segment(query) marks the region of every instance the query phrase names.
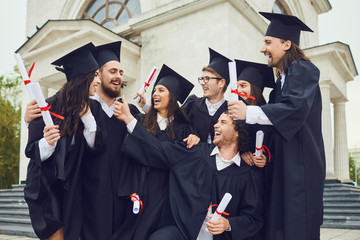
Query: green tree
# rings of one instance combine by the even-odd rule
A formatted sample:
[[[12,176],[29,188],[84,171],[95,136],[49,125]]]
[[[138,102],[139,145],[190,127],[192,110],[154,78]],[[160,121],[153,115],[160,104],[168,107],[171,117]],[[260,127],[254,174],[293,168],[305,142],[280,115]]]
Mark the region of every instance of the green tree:
[[[356,172],[356,165],[353,157],[350,156],[349,159],[349,171],[350,179],[354,181],[356,181],[355,176],[356,178],[355,170]]]
[[[18,183],[19,165],[20,137],[20,120],[21,116],[20,99],[20,94],[21,90],[19,86],[21,82],[21,76],[16,73],[10,73],[0,76],[0,152],[0,188],[9,188],[13,183]]]

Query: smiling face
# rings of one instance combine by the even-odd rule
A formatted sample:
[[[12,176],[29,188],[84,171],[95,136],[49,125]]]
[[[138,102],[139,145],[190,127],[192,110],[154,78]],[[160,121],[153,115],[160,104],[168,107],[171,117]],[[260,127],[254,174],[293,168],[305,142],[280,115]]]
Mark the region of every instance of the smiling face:
[[[268,66],[271,67],[275,67],[279,68],[281,60],[286,52],[290,48],[291,44],[291,41],[284,41],[278,38],[267,36],[265,36],[264,40],[264,44],[260,50],[261,53],[268,57]]]
[[[233,120],[228,114],[224,113],[220,115],[220,116],[217,123],[214,126],[214,135],[213,144],[219,147],[225,146],[229,146],[235,143],[237,143],[238,133],[235,129],[234,121]]]
[[[203,73],[202,77],[203,77],[207,76],[211,78],[206,84],[204,81],[199,82],[203,90],[203,97],[208,98],[209,100],[213,99],[217,99],[220,98],[220,100],[222,99],[223,95],[222,88],[224,87],[225,81],[225,80],[221,79],[223,80],[212,79],[215,78],[219,78],[216,75],[208,71],[203,71]]]
[[[89,96],[94,96],[98,88],[101,84],[101,82],[99,76],[99,71],[98,69],[95,73],[94,79],[91,83],[89,89]]]
[[[244,80],[238,80],[237,83],[237,87],[238,91],[240,94],[251,95],[251,86],[249,82]],[[246,100],[248,99],[248,97],[242,96],[243,99]]]
[[[159,111],[157,112],[162,112],[167,111],[169,104],[169,90],[164,86],[160,84],[159,84],[154,87],[153,97],[154,107],[155,110]]]
[[[105,64],[102,67],[99,72],[99,76],[101,80],[101,87],[103,92],[110,97],[113,98],[120,96],[121,86],[123,79],[123,73],[124,73],[122,68],[120,62],[116,61],[110,61]]]

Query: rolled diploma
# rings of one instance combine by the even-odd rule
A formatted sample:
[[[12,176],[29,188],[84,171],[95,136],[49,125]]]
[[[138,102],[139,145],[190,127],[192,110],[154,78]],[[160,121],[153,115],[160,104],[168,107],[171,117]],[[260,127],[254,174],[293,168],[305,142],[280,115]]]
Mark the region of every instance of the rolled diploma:
[[[21,57],[19,53],[15,53],[14,56],[15,60],[17,64],[22,77],[23,81],[30,81],[30,79],[26,70],[23,62]],[[31,99],[33,99],[35,98],[33,93],[31,91],[30,87],[28,85],[30,84],[26,84],[25,86],[29,95]]]
[[[228,63],[229,68],[230,84],[230,89],[232,90],[236,90],[237,88],[237,80],[236,63],[233,61]],[[230,96],[230,100],[233,101],[237,101],[238,99],[238,95],[234,93],[231,92]]]
[[[157,71],[158,71],[158,67],[154,66],[150,73],[149,74],[148,79],[147,77],[146,83],[148,83],[150,85],[155,76]],[[144,83],[141,88],[139,90],[140,93],[143,94],[144,94],[146,90],[148,87],[147,85],[146,87]],[[135,100],[135,102],[139,102],[140,100],[140,96],[137,96]]]
[[[26,85],[30,85],[30,88],[33,94],[36,101],[40,108],[48,106],[47,105],[39,84],[38,82],[33,82]],[[53,125],[54,125],[49,111],[41,111],[42,116],[46,126]]]
[[[220,216],[217,212],[221,213],[224,212],[225,209],[229,203],[232,197],[233,196],[229,193],[225,193],[221,201],[211,219],[211,220],[215,220],[219,219],[221,215]]]
[[[136,200],[133,202],[133,212],[134,214],[138,214],[140,210],[140,201]],[[139,199],[139,196],[138,195],[134,195],[138,198],[136,199]]]
[[[260,130],[256,132],[256,145],[255,154],[256,156],[260,156],[264,153],[263,152],[262,150],[258,150],[256,149],[262,148],[263,142],[264,134],[262,130]]]

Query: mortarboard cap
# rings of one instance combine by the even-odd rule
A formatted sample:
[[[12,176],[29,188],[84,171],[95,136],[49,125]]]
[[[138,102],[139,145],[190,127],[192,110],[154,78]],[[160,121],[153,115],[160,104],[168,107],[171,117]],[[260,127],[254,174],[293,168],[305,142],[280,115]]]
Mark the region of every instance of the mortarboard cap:
[[[93,55],[95,47],[91,42],[69,53],[50,64],[57,66],[56,69],[62,72],[66,75],[68,81],[84,73],[98,69],[98,65]]]
[[[105,64],[110,61],[116,61],[120,62],[121,42],[121,41],[111,43],[102,45],[96,47],[96,54],[95,52],[96,59],[100,68]]]
[[[231,60],[222,55],[210,48],[209,47],[210,58],[209,65],[207,66],[217,72],[220,76],[226,80],[226,84],[229,85],[230,81],[229,71],[228,62],[231,62]]]
[[[299,46],[300,36],[300,32],[305,31],[314,32],[308,26],[295,16],[275,13],[263,12],[258,12],[267,19],[271,21],[266,32],[265,36],[269,36],[278,38],[286,40],[290,40]]]
[[[273,88],[275,84],[273,69],[265,64],[263,64],[251,62],[239,60],[235,60],[236,64],[236,68],[238,75],[238,80],[244,80],[259,88],[262,92],[265,86],[266,87]]]
[[[164,64],[163,65],[155,82],[154,87],[159,84],[165,86],[177,99],[181,104],[184,102],[191,91],[193,89],[194,85],[186,79]]]

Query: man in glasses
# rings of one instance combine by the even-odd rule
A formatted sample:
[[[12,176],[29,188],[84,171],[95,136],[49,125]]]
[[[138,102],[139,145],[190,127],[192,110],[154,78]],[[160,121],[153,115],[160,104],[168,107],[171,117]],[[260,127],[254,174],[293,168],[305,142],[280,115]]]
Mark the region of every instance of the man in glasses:
[[[195,129],[196,130],[201,142],[206,142],[211,143],[214,137],[214,125],[216,124],[219,117],[223,112],[227,110],[227,102],[224,98],[224,94],[229,83],[229,75],[228,64],[231,60],[218,53],[209,47],[210,57],[209,66],[202,68],[203,75],[197,79],[203,88],[203,97],[199,98],[195,95],[191,95],[184,104],[183,108],[192,122]]]

